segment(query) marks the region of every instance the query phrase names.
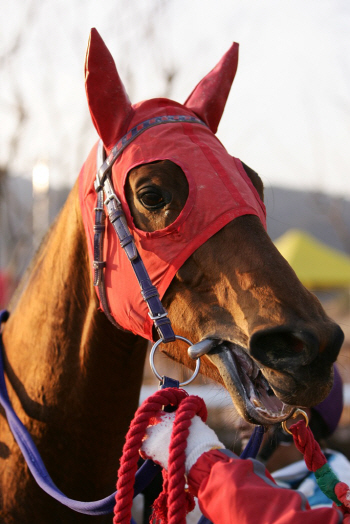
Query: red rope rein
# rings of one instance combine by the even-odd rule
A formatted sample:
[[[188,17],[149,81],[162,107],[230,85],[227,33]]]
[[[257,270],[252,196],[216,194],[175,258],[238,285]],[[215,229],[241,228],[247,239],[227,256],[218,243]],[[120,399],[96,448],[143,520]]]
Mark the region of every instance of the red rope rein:
[[[305,420],[301,420],[291,426],[290,430],[293,436],[295,447],[303,454],[306,465],[309,470],[314,472],[328,462],[318,443],[315,439],[309,426],[306,426]]]
[[[147,399],[138,409],[128,431],[118,473],[116,500],[114,511],[113,524],[130,524],[135,478],[141,445],[148,425],[153,417],[166,405],[177,406],[169,451],[168,474],[163,469],[163,490],[154,504],[154,516],[157,522],[161,522],[165,524],[185,524],[186,513],[194,508],[194,501],[185,490],[185,453],[191,420],[197,413],[205,423],[207,412],[203,399],[195,396],[189,396],[183,389],[167,388],[158,391]]]
[[[186,514],[194,509],[194,500],[192,496],[187,495],[187,505],[184,504],[185,484],[185,465],[187,441],[192,418],[197,414],[205,422],[207,418],[207,410],[203,400],[196,396],[189,396],[181,402],[176,412],[169,451],[168,476],[168,524],[177,524],[184,523]]]
[[[295,445],[299,451],[303,454],[306,466],[309,470],[314,472],[318,483],[323,492],[340,507],[344,515],[349,515],[350,507],[350,490],[348,485],[339,480],[328,465],[327,460],[320,447],[314,437],[310,428],[306,425],[305,420],[300,420],[289,428],[293,436]]]

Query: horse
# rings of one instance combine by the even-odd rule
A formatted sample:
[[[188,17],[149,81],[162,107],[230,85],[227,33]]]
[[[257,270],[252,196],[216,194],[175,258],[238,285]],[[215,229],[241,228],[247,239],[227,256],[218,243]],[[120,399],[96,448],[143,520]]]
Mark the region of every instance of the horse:
[[[94,145],[59,215],[45,237],[10,306],[11,314],[3,329],[3,356],[8,390],[12,405],[32,436],[55,483],[69,497],[85,501],[103,498],[115,489],[118,462],[128,426],[137,407],[148,341],[161,338],[162,323],[169,319],[176,336],[184,337],[189,343],[174,338],[158,347],[164,354],[194,370],[195,358],[201,358],[201,373],[226,387],[241,415],[250,422],[265,425],[288,418],[294,406],[312,406],[324,399],[332,387],[332,368],[344,339],[341,329],[326,314],[317,298],[303,286],[266,233],[262,181],[256,172],[229,154],[215,135],[237,69],[238,45],[234,43],[217,65],[198,84],[183,105],[167,99],[154,99],[134,104],[130,102],[111,55],[96,29],[91,30],[85,65],[85,82],[89,109],[102,146]],[[71,511],[42,492],[33,479],[6,422],[3,410],[1,414],[0,438],[1,522],[8,524],[110,522],[111,516],[92,517]],[[166,311],[162,314],[151,315],[142,297],[128,255],[129,248],[135,245],[154,285]],[[108,203],[118,200],[121,204],[116,213],[127,233],[124,248],[119,244],[111,221],[102,232],[101,222]],[[104,171],[115,189],[102,206],[95,203],[102,176],[95,173]],[[105,260],[95,259],[96,245]],[[100,156],[105,167],[101,170],[95,159]],[[106,288],[96,287],[96,274]],[[95,225],[92,215],[99,217]]]

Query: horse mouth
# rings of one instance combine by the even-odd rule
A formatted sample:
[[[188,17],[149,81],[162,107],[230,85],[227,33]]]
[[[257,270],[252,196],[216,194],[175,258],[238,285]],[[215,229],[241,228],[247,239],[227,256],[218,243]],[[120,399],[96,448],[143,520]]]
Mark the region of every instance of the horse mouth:
[[[208,352],[205,353],[208,359],[216,366],[231,397],[236,407],[242,416],[251,423],[262,425],[269,425],[282,422],[290,417],[295,409],[295,406],[291,406],[285,403],[276,396],[269,383],[254,360],[252,360],[243,347],[237,344],[224,341],[213,341]]]

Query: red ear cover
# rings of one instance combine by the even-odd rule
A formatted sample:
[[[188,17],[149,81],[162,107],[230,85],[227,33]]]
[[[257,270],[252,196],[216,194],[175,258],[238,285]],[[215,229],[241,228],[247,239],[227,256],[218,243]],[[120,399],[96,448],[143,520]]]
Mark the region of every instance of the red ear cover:
[[[239,44],[233,43],[231,47],[222,58],[218,64],[200,81],[187,99],[184,105],[191,110],[202,120],[207,124],[213,133],[216,133],[219,123],[221,119],[232,84],[237,70]]]
[[[126,131],[134,112],[127,94],[117,71],[113,58],[97,30],[94,27],[91,31],[86,55],[85,68],[85,84],[88,103],[91,116],[95,127],[107,150],[111,149],[117,141]]]

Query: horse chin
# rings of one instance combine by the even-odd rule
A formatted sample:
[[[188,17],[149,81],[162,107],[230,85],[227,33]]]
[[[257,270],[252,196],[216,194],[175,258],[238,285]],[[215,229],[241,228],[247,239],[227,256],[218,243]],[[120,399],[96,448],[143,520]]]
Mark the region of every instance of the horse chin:
[[[290,417],[295,409],[295,407],[284,403],[274,393],[268,382],[255,362],[250,358],[245,349],[237,344],[231,343],[226,341],[222,342],[218,341],[216,345],[212,346],[210,350],[206,355],[212,363],[216,366],[233,401],[241,416],[253,424],[265,425],[269,425],[282,422]]]

